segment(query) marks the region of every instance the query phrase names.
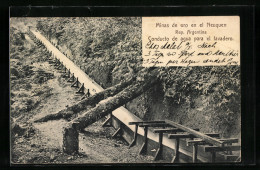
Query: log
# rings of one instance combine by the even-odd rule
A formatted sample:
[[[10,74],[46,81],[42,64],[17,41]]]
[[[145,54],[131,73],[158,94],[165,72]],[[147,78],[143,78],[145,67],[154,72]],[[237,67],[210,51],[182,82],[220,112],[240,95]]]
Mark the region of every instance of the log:
[[[70,122],[72,124],[76,123],[76,129],[81,130],[95,122],[102,118],[106,116],[111,112],[130,101],[137,97],[146,91],[151,87],[155,85],[157,83],[156,79],[155,81],[139,82],[129,88],[124,89],[124,90],[112,97],[110,97],[100,102],[97,106],[78,117]]]
[[[78,133],[85,128],[95,122],[104,117],[114,110],[118,108],[128,102],[137,97],[146,91],[151,87],[157,83],[157,79],[153,80],[152,80],[144,82],[139,82],[133,85],[129,88],[127,88],[112,97],[110,97],[100,102],[97,106],[78,117],[69,122],[65,128],[64,127],[64,132],[68,132],[72,131],[74,135],[69,135],[69,133],[63,133],[63,141],[66,143],[63,143],[63,151],[68,154],[71,154],[78,151],[78,148],[75,148],[76,144],[75,143],[75,137],[79,136],[75,134],[76,130]],[[71,144],[66,141],[71,141],[74,140]],[[76,139],[76,142],[78,142],[78,139]]]
[[[79,102],[60,111],[56,113],[47,115],[41,118],[35,120],[34,122],[46,122],[46,121],[62,119],[68,120],[75,115],[75,114],[88,108],[91,106],[92,108],[102,100],[108,97],[115,95],[121,91],[125,88],[129,86],[133,83],[134,78],[124,81],[116,85],[106,89],[104,91],[94,94],[96,95],[91,96],[88,98],[84,99]]]

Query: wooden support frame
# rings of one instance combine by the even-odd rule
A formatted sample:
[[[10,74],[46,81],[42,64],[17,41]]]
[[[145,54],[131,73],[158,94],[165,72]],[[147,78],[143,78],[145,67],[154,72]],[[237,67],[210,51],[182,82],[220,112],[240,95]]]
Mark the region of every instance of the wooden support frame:
[[[216,158],[216,152],[223,151],[234,151],[241,150],[241,146],[226,146],[222,147],[214,146],[205,146],[204,148],[204,152],[210,152],[211,154],[211,162],[214,163]]]
[[[56,62],[54,66],[59,66],[61,64],[59,60],[56,58]]]
[[[62,61],[59,66],[58,65],[57,70],[62,70],[63,66],[63,65]]]
[[[74,72],[71,77],[66,81],[69,82],[74,82],[75,80]],[[70,70],[69,71],[70,73]]]
[[[113,117],[112,112],[108,115],[110,116],[106,119],[102,125],[102,127],[111,127],[112,125],[112,115]]]
[[[84,86],[84,82],[76,93],[77,94],[84,94],[85,87]]]
[[[191,134],[169,134],[168,137],[169,139],[173,139],[177,140],[175,142],[175,156],[172,161],[172,163],[180,162],[179,161],[179,143],[181,138],[192,138],[195,136]],[[193,151],[192,154],[192,159],[193,163],[197,163],[198,161],[197,155],[198,153],[198,144],[202,141],[198,140],[198,142],[192,141],[186,143],[193,145],[192,146]],[[215,133],[207,133],[206,135],[214,137],[219,137],[219,134]],[[214,152],[213,154],[213,158],[215,159],[214,156]],[[204,144],[204,141],[203,142]]]
[[[211,144],[222,147],[222,145],[223,147],[225,142],[224,141],[220,141],[219,139],[214,138],[210,136],[194,130],[179,124],[169,120],[165,120],[165,122],[173,126],[181,129],[191,134],[196,137],[200,138]]]
[[[152,127],[170,127],[172,126],[165,123],[142,123],[144,124],[139,124],[139,127],[147,127],[145,126]]]
[[[241,150],[241,146],[237,146],[233,145],[234,146],[226,146],[222,147],[214,146],[204,146],[204,151],[207,152],[212,152],[213,151],[217,152],[222,151],[229,151],[227,150],[233,151],[237,151]]]
[[[146,123],[145,124],[160,123],[165,123],[165,121],[141,121],[139,122],[129,122],[129,125],[133,125],[138,124],[136,125],[142,124]]]
[[[121,126],[115,131],[115,132],[112,136],[112,138],[114,138],[120,134],[121,134],[122,129]]]
[[[77,77],[75,82],[72,83],[71,87],[75,87],[78,88],[79,86],[79,84],[78,77]]]
[[[169,139],[184,138],[192,138],[196,137],[192,134],[169,134],[168,137]],[[214,137],[218,137],[221,136],[217,133],[207,133],[204,135],[206,135],[212,138]]]

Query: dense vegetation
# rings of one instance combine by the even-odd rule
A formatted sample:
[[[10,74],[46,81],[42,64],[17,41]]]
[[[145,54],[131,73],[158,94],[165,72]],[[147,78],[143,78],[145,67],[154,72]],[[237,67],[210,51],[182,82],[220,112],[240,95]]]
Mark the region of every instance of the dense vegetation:
[[[221,132],[224,136],[239,135],[240,131],[240,107],[241,103],[240,92],[240,66],[226,66],[222,67],[176,67],[160,68],[158,76],[162,83],[156,87],[127,105],[130,110],[142,118],[147,119],[161,119],[168,118],[190,126],[200,127],[203,131],[210,131]],[[90,76],[104,87],[108,87],[115,84],[128,77],[135,76],[141,78],[147,74],[147,69],[142,68],[141,45],[141,18],[135,17],[126,17],[124,18],[42,18],[37,20],[37,29],[50,40],[58,45],[63,52],[65,53]]]

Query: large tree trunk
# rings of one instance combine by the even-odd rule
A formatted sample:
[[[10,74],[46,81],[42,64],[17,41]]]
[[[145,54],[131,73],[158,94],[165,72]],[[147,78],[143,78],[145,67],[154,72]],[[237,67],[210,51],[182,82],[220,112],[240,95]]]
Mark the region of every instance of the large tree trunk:
[[[62,119],[69,120],[75,115],[80,112],[84,110],[93,108],[97,104],[102,100],[106,99],[107,97],[114,96],[125,88],[129,86],[133,83],[134,78],[131,78],[131,79],[120,83],[116,85],[106,89],[104,91],[97,93],[92,96],[83,100],[71,106],[56,113],[47,115],[47,116],[41,118],[34,121],[35,122],[45,122],[51,120],[55,120]]]
[[[63,151],[66,153],[71,154],[75,152],[78,152],[78,139],[77,139],[79,131],[90,125],[95,122],[109,114],[111,112],[128,102],[137,97],[146,91],[151,87],[156,84],[157,80],[156,78],[150,78],[150,79],[143,82],[138,82],[135,84],[125,89],[116,95],[112,97],[110,97],[100,102],[97,106],[78,117],[69,122],[67,126],[65,127],[63,137]],[[71,133],[66,133],[66,132],[70,132]]]

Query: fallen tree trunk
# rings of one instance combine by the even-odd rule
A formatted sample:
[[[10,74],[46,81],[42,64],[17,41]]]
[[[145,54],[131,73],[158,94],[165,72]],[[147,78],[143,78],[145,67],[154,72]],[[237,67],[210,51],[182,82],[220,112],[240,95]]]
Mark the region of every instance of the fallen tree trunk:
[[[75,152],[78,152],[78,135],[79,131],[85,128],[95,122],[104,117],[116,109],[128,102],[137,97],[146,91],[151,87],[156,84],[157,80],[157,78],[151,78],[150,76],[150,79],[145,81],[139,82],[133,85],[129,88],[125,89],[116,95],[112,97],[110,97],[100,102],[97,106],[78,117],[69,122],[67,126],[65,127],[63,137],[63,151],[66,153],[71,154]]]
[[[132,84],[134,80],[134,78],[132,78],[128,80],[120,83],[116,85],[106,89],[103,91],[95,94],[83,100],[56,113],[47,115],[46,116],[36,120],[33,122],[45,122],[50,120],[54,120],[63,119],[68,120],[74,116],[72,115],[74,115],[90,107],[92,107],[92,108],[102,100],[103,100],[108,97],[113,96]]]

